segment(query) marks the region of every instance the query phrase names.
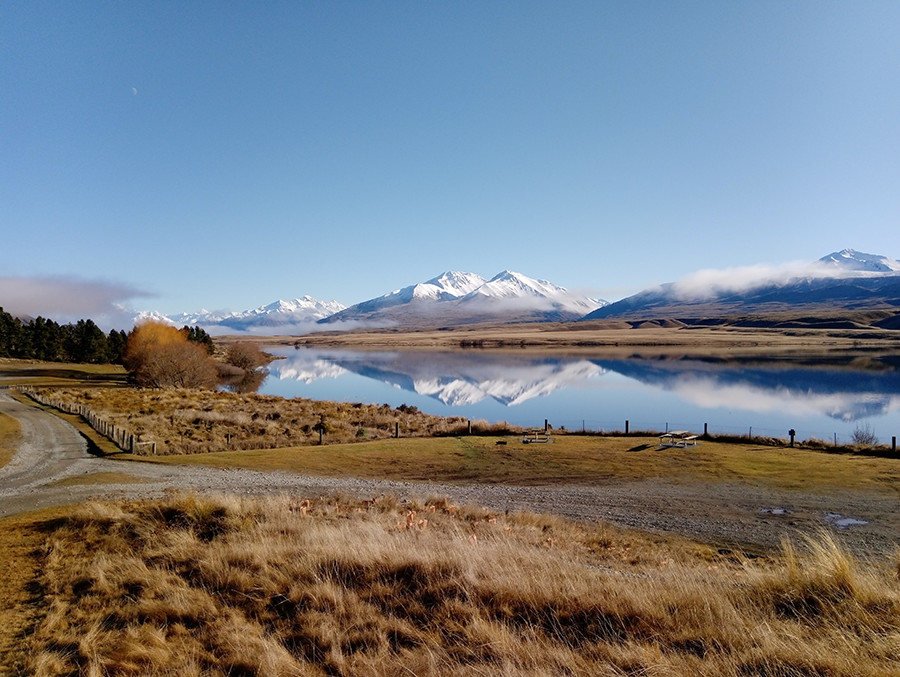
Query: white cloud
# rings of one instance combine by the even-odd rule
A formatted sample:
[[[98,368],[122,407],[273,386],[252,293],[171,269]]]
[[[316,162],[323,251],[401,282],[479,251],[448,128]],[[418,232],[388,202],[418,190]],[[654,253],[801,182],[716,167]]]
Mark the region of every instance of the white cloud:
[[[103,316],[119,317],[122,309],[116,304],[126,300],[151,295],[128,285],[105,281],[63,276],[29,277],[20,276],[0,276],[0,307],[14,316],[46,317],[61,323],[79,319],[96,319]]]
[[[793,262],[777,265],[759,265],[722,269],[705,269],[692,274],[672,284],[672,290],[676,297],[683,300],[701,300],[715,297],[724,293],[744,292],[771,285],[783,285],[794,280],[803,279],[850,277],[860,277],[879,274],[856,271],[842,271],[817,261],[815,262]]]

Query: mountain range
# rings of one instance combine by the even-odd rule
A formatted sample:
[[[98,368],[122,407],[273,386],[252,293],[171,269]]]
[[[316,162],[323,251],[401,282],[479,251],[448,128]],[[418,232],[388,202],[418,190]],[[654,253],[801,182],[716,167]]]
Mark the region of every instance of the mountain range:
[[[711,318],[739,315],[761,315],[794,311],[813,313],[840,311],[900,311],[900,262],[884,256],[863,253],[848,249],[827,255],[812,263],[781,268],[723,271],[707,274],[702,272],[679,281],[648,289],[587,314],[582,320],[617,319],[640,320],[668,318]],[[890,324],[897,324],[895,317],[884,320]]]
[[[372,323],[385,322],[404,325],[428,323],[457,325],[484,322],[573,321],[605,305],[606,301],[576,294],[545,280],[537,280],[507,269],[489,280],[473,273],[447,272],[426,282],[412,285],[352,306],[319,321],[320,324],[351,321]]]
[[[320,301],[308,296],[288,301],[280,301],[242,312],[200,312],[167,316],[151,311],[140,312],[134,321],[153,318],[176,325],[198,325],[215,332],[295,333],[360,326],[431,326],[488,323],[541,322],[612,319],[641,320],[683,318],[714,318],[795,311],[815,313],[826,311],[892,311],[872,324],[886,328],[900,328],[900,261],[847,249],[824,256],[815,262],[769,268],[757,267],[719,271],[702,271],[675,282],[648,289],[613,303],[575,293],[552,283],[506,270],[487,280],[476,273],[450,272],[347,307],[336,301]]]
[[[195,313],[184,313],[167,316],[154,311],[142,311],[135,318],[135,323],[150,319],[160,321],[180,327],[186,325],[240,331],[251,331],[255,329],[286,327],[299,325],[307,326],[344,309],[344,305],[336,301],[321,301],[309,296],[306,296],[289,301],[279,300],[255,309],[239,312],[217,312],[202,310]]]

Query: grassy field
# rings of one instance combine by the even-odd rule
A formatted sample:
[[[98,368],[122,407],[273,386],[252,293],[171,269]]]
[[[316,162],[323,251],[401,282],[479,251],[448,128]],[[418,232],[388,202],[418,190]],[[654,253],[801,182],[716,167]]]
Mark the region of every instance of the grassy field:
[[[523,485],[584,484],[663,478],[670,482],[689,481],[732,482],[786,489],[856,489],[897,494],[900,490],[900,460],[745,444],[702,442],[695,447],[658,449],[656,437],[605,437],[570,434],[554,436],[554,444],[523,444],[518,437],[465,437],[392,439],[346,444],[159,457],[134,456],[121,454],[119,458],[173,464],[190,464],[262,470],[279,470],[315,475],[458,483],[499,483]]]
[[[0,467],[4,466],[10,461],[14,454],[21,432],[19,423],[13,418],[7,415],[0,413]]]
[[[127,374],[121,365],[103,365],[56,363],[0,358],[0,385],[62,386],[82,385],[105,386],[121,386],[127,384]]]
[[[0,635],[8,648],[10,632],[19,631],[19,649],[3,653],[7,674],[58,675],[283,675],[336,676],[593,675],[886,677],[900,672],[900,600],[895,562],[862,563],[847,555],[828,535],[786,547],[781,557],[747,560],[676,539],[646,536],[601,525],[583,525],[541,515],[493,513],[484,509],[455,506],[438,497],[402,504],[392,497],[362,502],[338,499],[204,497],[180,495],[156,502],[92,503],[65,515],[5,520],[0,533],[17,532],[15,583],[2,583],[18,602],[18,614],[7,614]]]

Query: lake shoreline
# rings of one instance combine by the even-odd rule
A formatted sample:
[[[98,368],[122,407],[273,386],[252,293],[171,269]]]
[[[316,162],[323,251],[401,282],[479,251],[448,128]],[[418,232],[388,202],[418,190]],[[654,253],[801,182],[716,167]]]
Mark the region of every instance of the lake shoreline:
[[[602,354],[612,356],[672,357],[715,356],[724,358],[781,355],[866,355],[900,349],[900,332],[888,330],[796,329],[722,327],[650,327],[622,328],[619,322],[604,323],[560,323],[509,325],[487,325],[429,328],[392,328],[328,331],[296,336],[286,335],[261,336],[229,335],[218,336],[215,340],[225,345],[246,341],[273,346],[330,347],[360,350],[487,350],[519,353],[525,351],[564,355]]]

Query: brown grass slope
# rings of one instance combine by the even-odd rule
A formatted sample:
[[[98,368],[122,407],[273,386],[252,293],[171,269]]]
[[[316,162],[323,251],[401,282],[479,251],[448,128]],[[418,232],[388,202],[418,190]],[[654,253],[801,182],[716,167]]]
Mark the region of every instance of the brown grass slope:
[[[390,497],[370,501],[214,498],[181,495],[158,502],[89,504],[52,530],[40,555],[45,614],[28,640],[28,674],[41,675],[443,675],[653,675],[888,676],[900,672],[900,597],[895,572],[851,560],[829,536],[786,550],[784,560],[748,562],[684,543],[656,541],[600,526],[576,525],[546,516],[493,514],[483,509],[460,509],[440,499],[402,505]]]
[[[193,454],[229,450],[266,449],[319,444],[319,426],[324,426],[324,442],[331,443],[392,437],[397,425],[405,436],[439,435],[467,429],[466,419],[459,417],[448,418],[424,414],[413,407],[333,402],[250,394],[189,390],[123,389],[54,389],[51,394],[54,399],[88,406],[107,421],[129,431],[143,441],[155,441],[157,454]]]

